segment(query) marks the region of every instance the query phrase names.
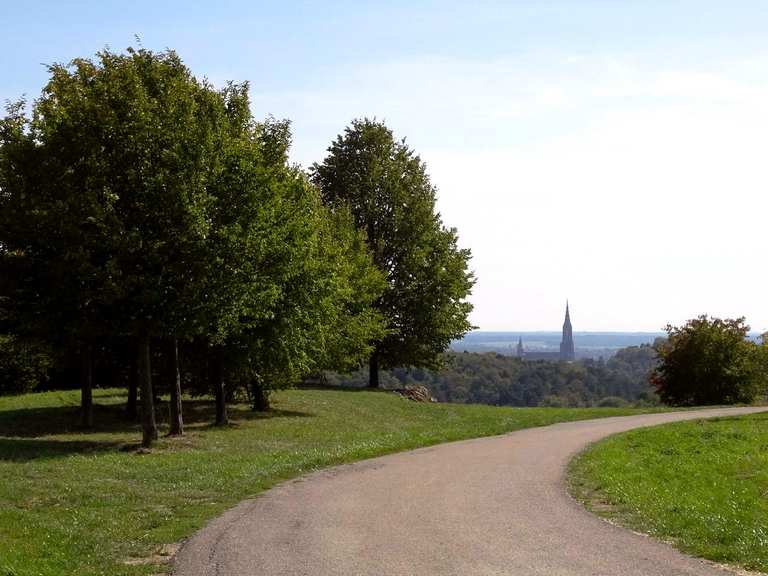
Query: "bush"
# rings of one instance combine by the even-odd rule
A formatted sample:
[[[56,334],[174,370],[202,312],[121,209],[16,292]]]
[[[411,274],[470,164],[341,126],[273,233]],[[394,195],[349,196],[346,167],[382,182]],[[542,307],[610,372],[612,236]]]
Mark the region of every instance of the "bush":
[[[567,399],[557,395],[545,395],[542,399],[539,406],[544,407],[559,408],[566,407],[570,405]]]
[[[709,318],[705,314],[679,327],[667,326],[668,339],[656,345],[660,363],[651,375],[651,382],[656,388],[662,401],[674,405],[694,405],[750,403],[765,390],[766,378],[765,366],[766,346],[760,346],[747,338],[749,328],[744,318],[730,319]]]
[[[21,338],[6,334],[0,334],[0,394],[28,392],[44,384],[48,379],[50,370],[53,364],[51,352],[46,345],[38,341]]]
[[[615,396],[608,396],[601,399],[597,404],[598,407],[612,407],[614,408],[625,407],[629,404],[625,399]]]

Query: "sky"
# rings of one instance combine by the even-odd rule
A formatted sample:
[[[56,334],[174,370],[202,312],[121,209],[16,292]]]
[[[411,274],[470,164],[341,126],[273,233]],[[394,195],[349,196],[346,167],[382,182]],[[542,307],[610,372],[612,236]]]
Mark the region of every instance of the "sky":
[[[755,331],[768,331],[768,33],[768,6],[763,2],[599,0],[476,2],[385,2],[125,1],[0,1],[0,101],[37,97],[47,78],[46,64],[91,56],[106,46],[119,52],[139,41],[148,49],[174,48],[194,73],[222,87],[227,80],[250,81],[253,115],[291,119],[294,142],[290,158],[305,167],[322,160],[330,143],[354,118],[374,117],[384,121],[420,155],[438,192],[438,208],[446,225],[457,229],[462,247],[470,248],[475,276],[472,322],[482,330],[559,330],[566,303],[569,299],[574,331],[655,331],[703,314],[745,318]]]

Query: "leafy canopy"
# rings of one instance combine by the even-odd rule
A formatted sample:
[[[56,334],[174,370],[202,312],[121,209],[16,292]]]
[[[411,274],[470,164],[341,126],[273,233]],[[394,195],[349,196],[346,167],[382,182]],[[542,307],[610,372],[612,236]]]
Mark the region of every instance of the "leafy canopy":
[[[732,319],[710,318],[705,314],[678,327],[670,325],[666,327],[668,338],[657,344],[659,362],[651,377],[651,381],[655,386],[663,402],[676,405],[694,405],[750,403],[765,389],[767,376],[765,369],[765,348],[747,338],[749,328],[744,318]]]
[[[458,248],[456,230],[445,228],[435,207],[436,191],[427,174],[425,163],[402,141],[395,141],[392,132],[381,122],[365,119],[355,121],[332,144],[325,160],[311,168],[311,178],[320,189],[323,202],[335,211],[348,210],[358,228],[364,232],[376,265],[386,278],[386,287],[375,308],[387,319],[387,334],[376,342],[375,356],[382,366],[412,365],[417,366],[435,366],[452,339],[459,338],[472,328],[467,318],[473,306],[466,300],[475,281],[468,269],[470,251]]]
[[[36,333],[49,340],[55,335],[77,342],[127,335],[181,338],[226,351],[229,377],[272,387],[292,383],[309,372],[323,368],[346,369],[357,366],[384,332],[382,315],[371,307],[385,285],[361,234],[343,209],[330,212],[302,171],[288,164],[290,129],[288,121],[253,121],[246,84],[229,83],[222,91],[196,79],[175,53],[128,49],[123,55],[104,50],[94,60],[82,59],[49,67],[50,79],[28,118],[24,101],[10,104],[0,127],[0,331]]]
[[[240,95],[237,91],[217,92],[205,82],[197,81],[173,51],[161,53],[129,49],[127,55],[101,51],[96,61],[77,59],[70,64],[49,66],[50,79],[28,119],[21,105],[12,106],[3,122],[2,211],[2,244],[26,265],[17,267],[26,275],[15,295],[25,318],[42,317],[80,339],[110,333],[189,334],[201,321],[194,312],[201,309],[200,283],[206,271],[205,257],[212,232],[212,184],[221,178],[221,154],[232,122],[231,110]]]

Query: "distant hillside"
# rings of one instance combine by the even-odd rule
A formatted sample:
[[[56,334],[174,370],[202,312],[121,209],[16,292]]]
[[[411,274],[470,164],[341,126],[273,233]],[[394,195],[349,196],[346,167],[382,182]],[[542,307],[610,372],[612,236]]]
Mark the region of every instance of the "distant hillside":
[[[525,350],[534,353],[558,353],[562,335],[560,331],[512,332],[500,331],[475,331],[466,335],[463,339],[452,342],[451,350],[457,352],[476,352],[481,353],[492,352],[514,356],[519,337],[522,338]],[[607,359],[621,349],[627,347],[653,343],[656,338],[667,336],[662,332],[574,332],[574,338],[577,358]]]
[[[382,373],[382,386],[393,388],[419,384],[428,387],[436,399],[445,402],[472,403],[513,406],[619,406],[627,403],[647,405],[659,403],[648,383],[647,375],[656,363],[655,351],[649,344],[618,349],[608,361],[584,359],[571,363],[521,360],[515,357],[494,353],[449,352],[445,356],[445,367],[439,371],[399,368]],[[365,387],[368,372],[362,370],[349,375],[327,374],[328,384]]]

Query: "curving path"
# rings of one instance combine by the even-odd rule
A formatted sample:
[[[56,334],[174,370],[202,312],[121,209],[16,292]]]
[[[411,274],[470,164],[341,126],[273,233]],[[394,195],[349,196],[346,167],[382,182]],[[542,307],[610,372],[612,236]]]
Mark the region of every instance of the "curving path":
[[[500,575],[593,576],[723,576],[734,572],[684,555],[665,544],[612,525],[588,513],[566,494],[564,479],[567,462],[585,446],[608,435],[638,427],[689,419],[756,412],[768,408],[731,408],[623,417],[566,423],[518,431],[504,436],[457,442],[379,458],[318,472],[279,486],[228,511],[190,539],[176,557],[177,576],[493,576]]]

